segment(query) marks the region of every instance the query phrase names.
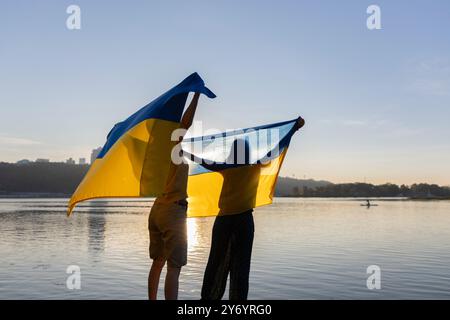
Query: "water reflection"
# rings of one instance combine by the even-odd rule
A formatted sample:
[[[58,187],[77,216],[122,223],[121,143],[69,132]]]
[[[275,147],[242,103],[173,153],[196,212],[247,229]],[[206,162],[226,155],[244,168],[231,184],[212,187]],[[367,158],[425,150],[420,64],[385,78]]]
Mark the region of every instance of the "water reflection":
[[[249,299],[313,299],[328,298],[387,299],[450,298],[450,201],[433,202],[417,201],[377,201],[378,206],[371,207],[369,213],[358,201],[327,199],[277,199],[273,205],[259,208],[255,211],[255,239],[252,258]],[[149,264],[147,219],[151,204],[147,201],[137,202],[126,201],[94,202],[82,204],[71,218],[65,217],[66,200],[54,199],[50,200],[18,200],[14,202],[0,201],[0,298],[39,299],[57,299],[76,298],[145,299]],[[189,235],[189,248],[188,265],[183,268],[180,280],[180,299],[199,299],[202,279],[209,252],[213,218],[189,218],[187,222]],[[72,264],[80,265],[83,273],[82,290],[75,292],[65,288],[66,268]],[[382,290],[368,290],[366,286],[366,267],[373,264],[380,265],[382,272]]]
[[[105,242],[105,236],[107,220],[106,216],[108,208],[109,202],[105,201],[99,202],[91,202],[86,213],[87,215],[87,225],[88,239],[89,251],[95,255],[101,254],[104,250]]]
[[[187,222],[188,242],[188,250],[191,250],[197,246],[199,241],[198,236],[199,228],[197,219],[193,218],[189,218],[188,220],[187,218]]]
[[[208,247],[209,245],[212,230],[211,227],[211,221],[214,218],[187,218],[188,238],[188,246],[189,250],[193,251],[198,250],[202,247]]]

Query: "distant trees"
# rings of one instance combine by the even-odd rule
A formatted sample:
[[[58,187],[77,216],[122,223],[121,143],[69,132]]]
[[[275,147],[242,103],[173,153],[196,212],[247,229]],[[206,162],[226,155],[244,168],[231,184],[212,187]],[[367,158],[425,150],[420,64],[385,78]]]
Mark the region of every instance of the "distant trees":
[[[312,189],[311,188],[304,190],[303,197],[398,197],[402,196],[407,197],[450,197],[450,187],[442,187],[435,184],[414,184],[409,187],[405,185],[398,186],[390,183],[379,185],[375,185],[364,183],[349,183],[345,184],[333,184]]]
[[[89,165],[80,165],[61,163],[34,163],[21,164],[0,163],[0,195],[19,193],[39,193],[62,194],[72,194],[88,170]],[[399,186],[394,184],[389,183],[380,185],[375,185],[364,183],[357,183],[335,184],[325,181],[301,180],[279,177],[276,196],[307,197],[396,197],[400,196],[409,197],[420,197],[433,198],[450,197],[450,187],[442,187],[435,184],[414,184],[410,186],[403,185]]]
[[[413,184],[410,189],[412,194],[412,196],[429,196],[448,197],[450,194],[450,188],[444,188],[435,184]]]
[[[0,194],[17,193],[58,193],[69,194],[73,193],[87,171],[89,167],[88,165],[78,165],[62,163],[36,163],[22,164],[0,163]]]

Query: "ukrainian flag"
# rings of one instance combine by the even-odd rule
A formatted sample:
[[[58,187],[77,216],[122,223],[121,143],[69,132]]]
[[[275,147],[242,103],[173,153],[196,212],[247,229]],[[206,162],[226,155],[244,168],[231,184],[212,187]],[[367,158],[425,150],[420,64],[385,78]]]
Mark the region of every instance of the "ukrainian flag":
[[[162,192],[166,182],[171,161],[171,152],[176,142],[171,140],[172,131],[178,128],[189,92],[198,92],[204,94],[210,98],[215,98],[214,94],[207,88],[199,75],[195,73],[188,77],[179,84],[150,103],[132,115],[124,121],[115,125],[107,136],[107,140],[105,145],[71,198],[68,205],[68,215],[70,215],[76,204],[85,200],[97,198],[122,197],[142,197],[157,196]]]
[[[182,140],[182,148],[190,169],[188,183],[188,216],[192,217],[237,214],[256,207],[272,203],[276,183],[280,169],[287,152],[291,138],[297,128],[297,119],[283,122],[200,137]]]

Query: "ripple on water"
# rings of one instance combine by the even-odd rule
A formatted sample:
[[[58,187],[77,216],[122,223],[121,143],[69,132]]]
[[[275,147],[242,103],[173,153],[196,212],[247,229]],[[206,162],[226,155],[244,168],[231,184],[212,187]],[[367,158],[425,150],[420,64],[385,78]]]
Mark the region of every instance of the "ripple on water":
[[[260,208],[255,211],[255,237],[252,260],[249,298],[256,299],[439,299],[450,298],[450,202],[383,201],[373,210],[360,207],[358,202],[332,199],[276,199],[273,205]],[[147,295],[147,276],[149,267],[147,217],[152,201],[103,201],[82,203],[70,219],[65,216],[66,199],[32,200],[0,200],[0,298],[7,299],[17,298],[28,299],[145,299]],[[208,257],[213,218],[188,219],[189,239],[189,261],[180,278],[180,299],[199,299],[205,265]],[[67,290],[66,285],[68,265],[77,265],[81,267],[82,290]],[[366,286],[367,275],[366,270],[370,264],[381,267],[381,290],[368,290]]]

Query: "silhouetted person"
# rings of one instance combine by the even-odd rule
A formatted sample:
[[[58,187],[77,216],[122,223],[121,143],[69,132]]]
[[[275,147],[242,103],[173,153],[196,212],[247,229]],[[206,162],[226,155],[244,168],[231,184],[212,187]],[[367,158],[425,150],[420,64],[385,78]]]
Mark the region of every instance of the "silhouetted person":
[[[207,266],[205,271],[202,290],[202,299],[213,300],[221,299],[225,291],[228,274],[230,274],[230,285],[229,300],[243,300],[247,299],[251,256],[254,233],[253,209],[242,212],[234,212],[232,207],[243,202],[248,202],[246,207],[254,208],[261,167],[257,164],[249,165],[249,148],[248,142],[244,140],[234,140],[227,163],[231,161],[238,166],[223,171],[224,178],[219,205],[220,210],[213,227],[211,247]],[[238,193],[231,189],[240,188],[242,185],[242,193]],[[246,196],[246,199],[232,199],[233,195],[239,197]],[[240,165],[248,165],[250,166],[240,171]],[[244,163],[239,163],[239,156],[243,156]],[[232,173],[228,170],[237,170]]]
[[[150,246],[149,251],[150,257],[153,261],[149,274],[148,281],[148,291],[149,299],[154,300],[157,298],[157,294],[161,271],[167,260],[167,272],[165,282],[165,298],[168,300],[174,300],[178,298],[178,293],[179,277],[182,266],[186,265],[187,261],[187,227],[186,223],[187,213],[187,195],[188,165],[184,162],[178,165],[171,162],[171,165],[165,189],[162,195],[157,197],[152,207],[149,217]],[[181,128],[188,129],[192,124],[199,98],[199,93],[195,93],[191,103],[185,112],[181,121]],[[181,143],[182,137],[179,138]]]
[[[247,140],[234,140],[228,160],[233,160],[236,166],[223,171],[224,180],[219,205],[220,211],[215,220],[213,228],[210,253],[204,276],[201,296],[202,300],[218,300],[222,299],[226,286],[228,275],[230,275],[229,300],[246,300],[248,295],[251,258],[254,234],[253,208],[243,212],[233,211],[235,204],[244,207],[254,208],[256,201],[256,197],[260,174],[260,164],[250,164],[250,150]],[[299,116],[296,125],[297,130],[304,125],[304,120]],[[246,166],[245,170],[239,170],[242,165]],[[237,172],[230,171],[235,169]]]

